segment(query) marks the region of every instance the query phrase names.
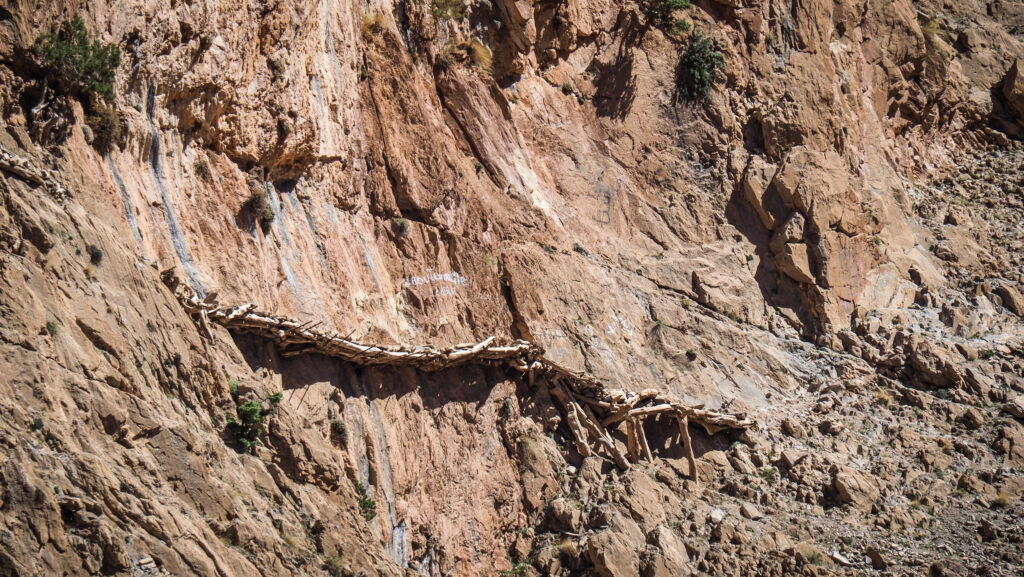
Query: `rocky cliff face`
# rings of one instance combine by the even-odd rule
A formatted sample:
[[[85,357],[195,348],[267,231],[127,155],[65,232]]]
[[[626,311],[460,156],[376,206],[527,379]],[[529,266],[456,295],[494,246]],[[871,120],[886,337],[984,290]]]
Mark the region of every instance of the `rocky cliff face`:
[[[652,20],[652,2],[297,2],[61,3],[6,0],[0,7],[1,256],[0,574],[246,575],[250,574],[603,575],[893,573],[1011,573],[1020,563],[1024,444],[1024,248],[1021,138],[1024,133],[1024,10],[1014,2],[706,1],[673,14],[712,39],[725,64],[707,100],[678,99],[679,55],[696,35]],[[553,361],[629,391],[656,389],[711,408],[744,412],[758,422],[757,432],[695,436],[696,472],[674,442],[677,425],[651,417],[645,425],[654,458],[621,471],[602,454],[583,458],[547,389],[500,368],[474,365],[427,373],[398,368],[363,368],[323,355],[286,356],[258,336],[196,325],[159,279],[169,267],[199,294],[229,305],[248,303],[367,343],[445,346],[492,337],[537,342]],[[85,120],[97,106],[48,82],[32,43],[78,12],[92,37],[121,47],[114,97],[121,133],[107,150]],[[236,422],[253,401],[266,416],[253,454],[241,453]]]

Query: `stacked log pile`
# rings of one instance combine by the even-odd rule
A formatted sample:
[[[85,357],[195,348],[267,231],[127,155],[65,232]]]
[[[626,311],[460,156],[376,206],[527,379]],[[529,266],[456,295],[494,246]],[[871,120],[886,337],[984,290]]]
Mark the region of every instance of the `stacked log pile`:
[[[162,278],[188,313],[196,319],[206,337],[214,339],[208,323],[215,322],[233,331],[253,333],[274,341],[286,357],[311,353],[326,355],[364,366],[408,366],[425,371],[434,371],[467,364],[503,365],[525,374],[531,386],[543,382],[550,388],[552,397],[561,405],[579,453],[585,456],[602,452],[623,469],[628,469],[631,462],[654,459],[644,429],[644,419],[655,416],[675,420],[678,424],[679,440],[689,461],[691,474],[695,478],[696,471],[692,444],[688,428],[690,423],[699,424],[709,435],[728,429],[744,429],[753,426],[754,422],[743,415],[723,413],[685,404],[662,391],[647,389],[636,393],[608,387],[595,378],[569,369],[546,357],[543,348],[529,341],[519,340],[503,343],[492,336],[478,343],[461,344],[446,348],[387,346],[360,343],[332,331],[319,330],[319,324],[280,317],[258,310],[254,304],[223,306],[216,303],[216,292],[202,299],[186,284],[181,282],[172,269],[162,272]],[[625,455],[610,434],[625,423],[626,449]]]

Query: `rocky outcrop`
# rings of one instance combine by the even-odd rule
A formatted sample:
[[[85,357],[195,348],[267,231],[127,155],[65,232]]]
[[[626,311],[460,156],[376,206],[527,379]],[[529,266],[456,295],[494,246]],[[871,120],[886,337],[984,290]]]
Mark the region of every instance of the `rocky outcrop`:
[[[121,136],[100,149],[95,101],[50,79],[32,45],[75,7],[11,0],[0,8],[0,366],[1,445],[0,574],[357,575],[623,574],[815,574],[932,566],[941,551],[970,571],[1009,575],[1019,564],[1021,430],[1017,398],[1024,388],[1019,297],[1024,253],[1019,180],[1019,9],[1006,1],[981,9],[971,3],[717,2],[657,18],[656,5],[598,1],[461,3],[136,2],[78,7],[91,38],[122,50],[111,103]],[[709,37],[725,64],[706,100],[679,102],[680,56],[696,35],[671,26],[677,18]],[[601,397],[531,383],[528,364],[540,359],[555,373],[601,384]],[[704,430],[688,417],[748,413],[757,429]],[[195,296],[187,315],[156,272],[176,268]],[[517,341],[526,349],[487,356]],[[214,311],[218,302],[254,305]]]

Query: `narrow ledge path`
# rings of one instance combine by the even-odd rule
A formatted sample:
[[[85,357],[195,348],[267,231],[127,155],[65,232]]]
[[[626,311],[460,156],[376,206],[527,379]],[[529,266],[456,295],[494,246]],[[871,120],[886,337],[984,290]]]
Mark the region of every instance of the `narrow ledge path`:
[[[254,303],[229,306],[217,304],[215,292],[202,298],[176,275],[173,268],[161,272],[161,278],[184,308],[197,322],[203,335],[211,341],[214,337],[209,325],[212,321],[231,330],[256,334],[275,342],[285,357],[314,353],[334,357],[362,366],[402,366],[430,372],[467,364],[502,365],[525,374],[531,386],[545,383],[565,414],[565,421],[573,435],[578,452],[584,456],[602,452],[622,469],[628,469],[632,463],[653,459],[644,428],[644,418],[655,416],[673,419],[678,423],[678,437],[672,437],[681,444],[690,466],[691,478],[696,479],[696,466],[688,427],[690,423],[701,425],[710,436],[724,430],[746,429],[754,426],[755,422],[742,414],[723,413],[685,404],[665,392],[651,389],[635,392],[609,387],[592,376],[571,370],[546,357],[542,347],[525,340],[501,342],[494,336],[477,343],[467,343],[444,348],[428,346],[388,346],[360,343],[332,331],[325,332],[318,329],[319,323],[304,322],[259,311]],[[626,453],[622,452],[610,434],[624,422],[626,426]]]

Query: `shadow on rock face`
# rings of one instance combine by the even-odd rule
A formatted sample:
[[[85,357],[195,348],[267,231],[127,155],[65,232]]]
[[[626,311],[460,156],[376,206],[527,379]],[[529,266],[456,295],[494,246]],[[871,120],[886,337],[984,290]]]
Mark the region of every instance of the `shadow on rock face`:
[[[644,427],[652,454],[655,458],[676,459],[683,459],[686,455],[680,439],[680,434],[677,419],[659,415],[643,419]],[[693,445],[694,456],[698,458],[710,451],[727,450],[732,441],[728,434],[722,433],[714,435],[708,435],[702,427],[691,424],[688,429]]]
[[[433,410],[453,402],[483,404],[487,400],[494,385],[509,379],[506,372],[497,368],[474,366],[457,367],[434,372],[421,371],[408,367],[362,367],[336,358],[315,354],[306,354],[290,358],[281,357],[274,344],[254,335],[236,335],[235,341],[254,373],[264,369],[280,375],[284,391],[299,390],[315,384],[328,384],[342,392],[346,398],[361,398],[369,401],[391,397],[400,398],[414,392],[422,399],[424,409]]]
[[[594,67],[597,74],[595,82],[599,89],[593,100],[599,116],[623,120],[629,113],[636,94],[636,84],[634,76],[633,51],[639,41],[644,29],[640,26],[635,13],[629,13],[623,17],[627,19],[622,25],[623,35],[613,61],[606,63],[595,63]]]

